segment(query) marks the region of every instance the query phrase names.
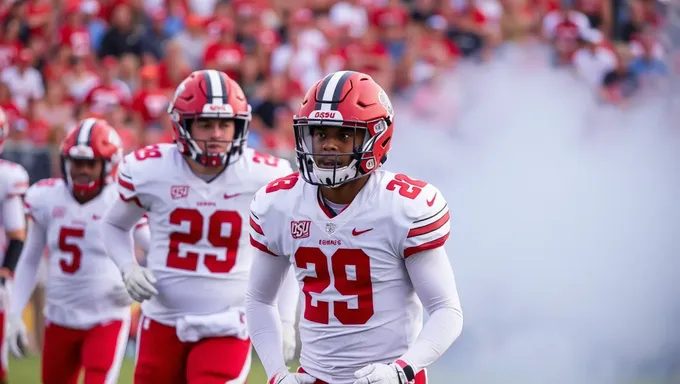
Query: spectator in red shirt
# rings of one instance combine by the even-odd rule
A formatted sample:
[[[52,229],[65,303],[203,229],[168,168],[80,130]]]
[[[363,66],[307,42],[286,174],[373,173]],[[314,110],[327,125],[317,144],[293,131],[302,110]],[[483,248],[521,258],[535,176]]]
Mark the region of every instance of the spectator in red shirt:
[[[168,93],[159,87],[159,74],[157,66],[151,65],[146,65],[140,70],[141,84],[140,88],[133,98],[132,109],[134,113],[135,125],[144,130],[152,123],[159,120],[160,116],[166,112],[170,99]]]
[[[65,12],[66,24],[62,26],[59,32],[59,45],[65,45],[71,48],[71,54],[78,57],[87,57],[90,53],[91,41],[89,32],[83,23],[84,16],[81,11],[80,4],[76,2],[71,2],[66,7]]]
[[[45,99],[37,103],[36,108],[38,116],[49,124],[53,129],[64,131],[69,124],[73,122],[73,117],[75,109],[75,104],[73,100],[68,97],[65,87],[60,81],[56,80],[48,83]]]
[[[10,89],[6,83],[0,81],[0,106],[4,111],[10,122],[22,116],[22,114],[20,110],[13,101],[13,97]]]
[[[114,57],[109,56],[102,60],[102,69],[100,75],[100,83],[91,89],[85,98],[84,103],[88,107],[89,113],[100,114],[100,115],[105,113],[114,106],[121,105],[126,106],[130,106],[131,102],[131,97],[129,89],[125,83],[117,80],[118,70],[118,60]]]
[[[50,27],[50,23],[56,20],[54,16],[53,8],[51,0],[27,0],[27,7],[26,11],[28,16],[27,20],[31,36],[45,36],[46,33],[49,33]]]
[[[204,67],[206,68],[219,70],[224,72],[237,82],[239,78],[239,68],[245,54],[243,49],[236,39],[236,33],[233,22],[223,20],[220,24],[220,32],[218,40],[208,46],[204,56]]]
[[[174,89],[185,78],[192,72],[192,70],[183,53],[181,46],[176,41],[170,41],[166,47],[166,52],[164,60],[158,66],[160,78],[160,87],[164,89]]]
[[[51,131],[50,124],[40,117],[38,113],[38,107],[39,101],[31,99],[28,103],[26,112],[23,117],[16,120],[15,123],[15,127],[23,132],[26,138],[30,140],[36,147],[41,147],[47,145],[49,142]]]
[[[72,50],[70,46],[66,45],[59,45],[52,59],[46,62],[43,67],[43,77],[46,82],[55,81],[63,81],[64,78],[70,70],[71,66]]]
[[[12,65],[22,48],[22,44],[20,41],[20,31],[21,25],[18,19],[14,19],[4,24],[0,27],[0,72],[4,69]]]

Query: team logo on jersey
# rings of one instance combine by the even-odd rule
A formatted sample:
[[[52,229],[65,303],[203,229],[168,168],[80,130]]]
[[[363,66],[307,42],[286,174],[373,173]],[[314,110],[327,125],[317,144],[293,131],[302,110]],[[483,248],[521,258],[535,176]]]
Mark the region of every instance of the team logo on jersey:
[[[325,227],[325,231],[330,235],[334,234],[337,228],[335,224],[333,223],[326,223]]]
[[[185,198],[188,196],[189,190],[189,186],[187,185],[173,185],[170,190],[170,194],[172,199],[180,199]]]
[[[307,220],[301,221],[291,221],[291,234],[294,240],[295,239],[309,238],[310,231],[311,221]]]

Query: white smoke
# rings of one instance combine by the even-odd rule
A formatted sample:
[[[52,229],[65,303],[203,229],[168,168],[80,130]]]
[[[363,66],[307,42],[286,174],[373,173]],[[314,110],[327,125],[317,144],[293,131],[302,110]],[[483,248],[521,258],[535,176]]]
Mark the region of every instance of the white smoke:
[[[406,173],[437,185],[448,199],[451,211],[452,233],[447,247],[455,271],[466,322],[462,336],[430,371],[435,383],[480,384],[618,384],[662,378],[662,382],[679,382],[680,378],[669,379],[667,372],[680,362],[680,126],[680,122],[672,122],[664,97],[649,97],[625,110],[597,105],[591,93],[568,72],[547,68],[543,51],[508,49],[503,62],[459,68],[432,92],[438,96],[417,104],[417,112],[396,104],[396,133],[387,169]]]

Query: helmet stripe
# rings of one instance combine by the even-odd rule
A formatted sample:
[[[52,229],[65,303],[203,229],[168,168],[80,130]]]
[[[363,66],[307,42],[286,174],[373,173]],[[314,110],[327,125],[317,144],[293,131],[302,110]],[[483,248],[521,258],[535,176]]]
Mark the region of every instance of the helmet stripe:
[[[93,128],[97,122],[97,119],[93,118],[90,118],[83,120],[82,124],[78,128],[78,132],[76,138],[76,145],[81,146],[91,146],[91,137]]]
[[[205,70],[204,73],[206,84],[207,102],[211,104],[218,105],[224,105],[226,100],[226,88],[224,84],[223,80],[218,72],[214,70]]]
[[[350,71],[339,71],[327,76],[322,83],[318,91],[316,107],[317,110],[337,110],[338,105],[337,101],[341,98],[343,89],[350,76],[356,72]]]
[[[343,91],[345,84],[351,75],[352,75],[356,72],[350,71],[345,71],[340,78],[337,83],[334,90],[333,96],[333,100],[338,101],[343,95]],[[339,103],[334,103],[330,106],[332,110],[337,110]]]
[[[224,76],[221,76],[219,73],[218,76],[221,89],[222,101],[224,105],[228,104],[227,99],[227,88],[225,82]]]
[[[321,100],[323,100],[323,96],[328,85],[330,81],[334,74],[329,74],[324,78],[319,87],[315,96],[316,101],[317,101],[315,105],[315,110],[321,110],[322,106]]]

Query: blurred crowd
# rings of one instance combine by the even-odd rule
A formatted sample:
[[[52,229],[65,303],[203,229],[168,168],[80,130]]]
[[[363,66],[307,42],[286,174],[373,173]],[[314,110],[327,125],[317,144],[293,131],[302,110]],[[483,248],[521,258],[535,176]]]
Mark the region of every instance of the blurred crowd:
[[[172,142],[172,129],[166,110],[177,84],[194,69],[211,68],[226,72],[241,84],[255,112],[248,145],[287,157],[293,149],[292,116],[304,91],[326,73],[344,68],[370,73],[394,97],[413,97],[413,90],[453,71],[460,60],[490,61],[501,44],[550,44],[553,54],[551,59],[556,67],[571,68],[577,76],[592,86],[604,103],[625,103],[646,80],[666,76],[665,52],[657,36],[666,4],[655,0],[230,0],[4,0],[0,6],[0,105],[11,118],[11,132],[3,156],[26,165],[33,181],[58,173],[54,152],[62,137],[82,118],[96,116],[106,119],[121,132],[127,152],[149,143]]]

